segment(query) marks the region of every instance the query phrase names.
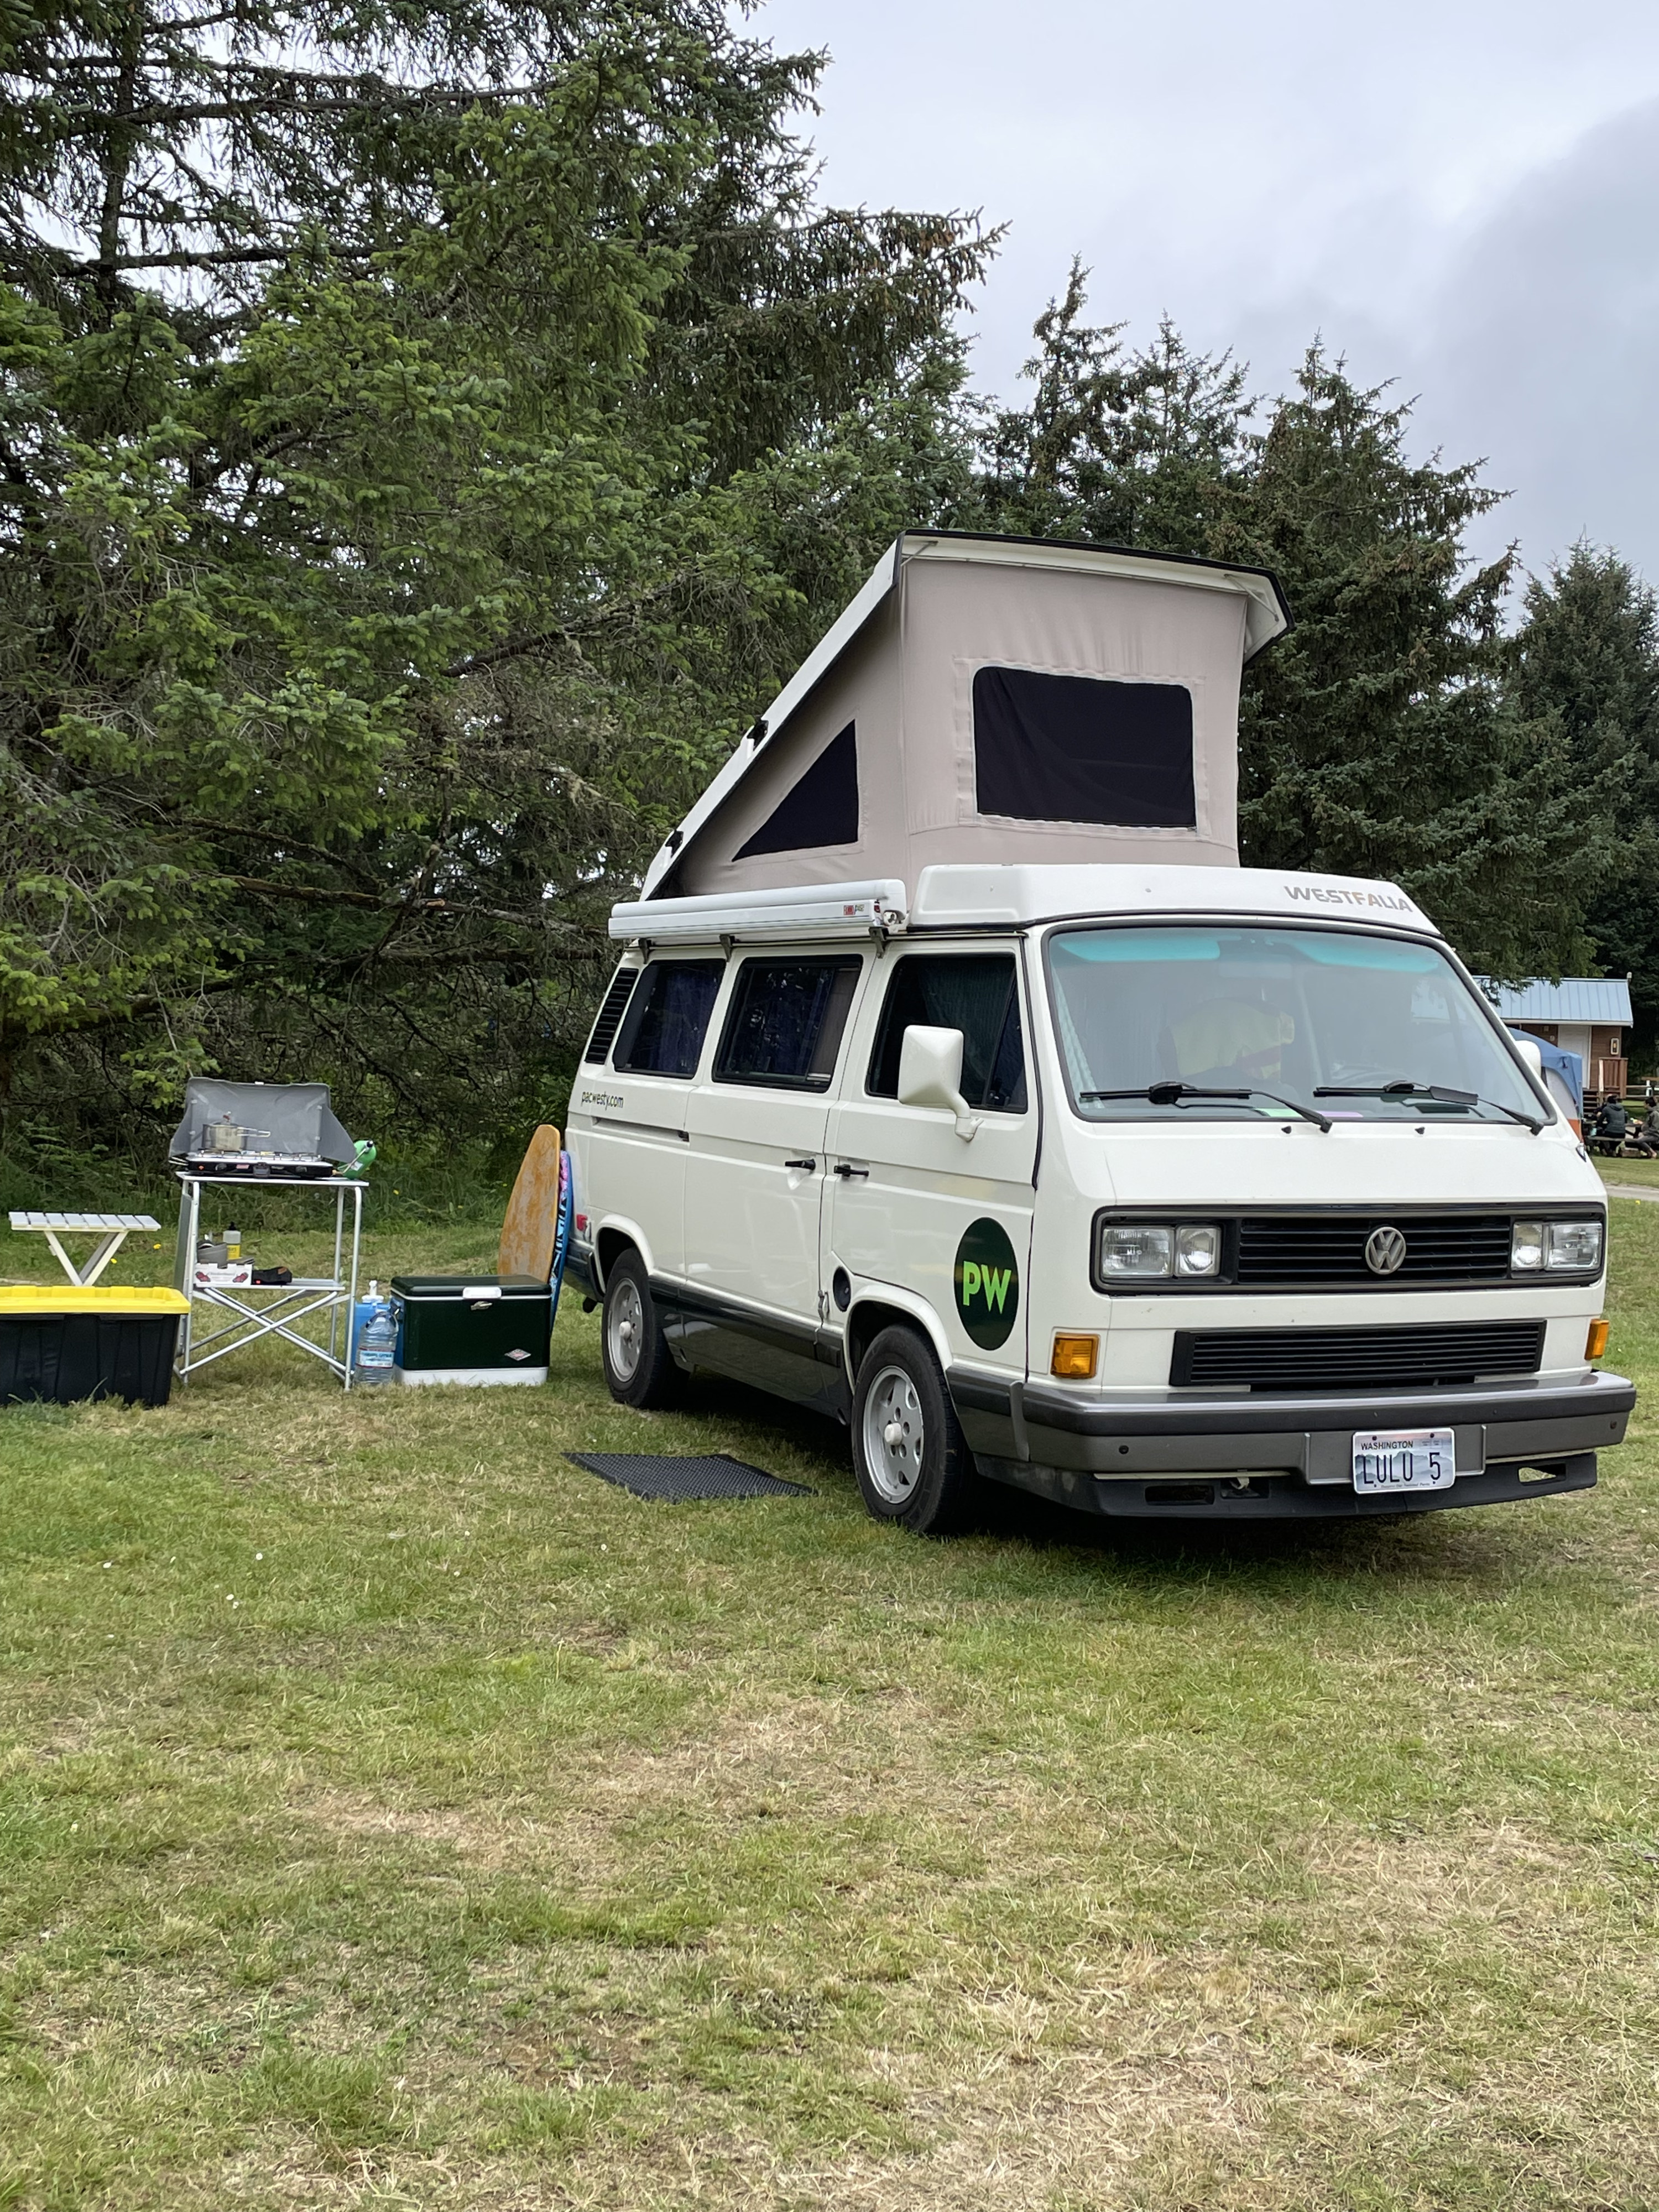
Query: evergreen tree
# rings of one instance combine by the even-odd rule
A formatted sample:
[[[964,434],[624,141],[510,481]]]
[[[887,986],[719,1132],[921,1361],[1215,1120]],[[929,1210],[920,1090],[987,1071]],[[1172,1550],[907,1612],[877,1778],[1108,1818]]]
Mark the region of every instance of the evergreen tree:
[[[1189,349],[1166,317],[1152,347],[1126,353],[1121,325],[1091,327],[1085,321],[1087,271],[1074,262],[1063,299],[1051,302],[1034,327],[1038,349],[1022,373],[1036,387],[1029,406],[995,412],[981,433],[981,471],[971,505],[978,526],[1028,536],[1072,538],[1103,544],[1189,552],[1206,545],[1221,529],[1244,482],[1251,407],[1243,370],[1226,355],[1215,359]]]
[[[1249,863],[1389,878],[1412,891],[1474,965],[1506,977],[1559,972],[1584,958],[1583,908],[1611,856],[1613,780],[1579,769],[1550,719],[1517,711],[1504,684],[1508,651],[1501,624],[1514,554],[1472,567],[1462,542],[1468,522],[1497,503],[1472,466],[1413,462],[1405,452],[1409,411],[1353,383],[1316,344],[1258,441],[1239,517],[1212,541],[1218,555],[1256,558],[1280,575],[1296,628],[1252,666],[1242,711],[1240,843]]]
[[[603,910],[704,780],[823,611],[812,602],[877,550],[844,534],[850,514],[885,531],[895,501],[878,483],[821,506],[821,530],[757,527],[792,467],[846,478],[836,443],[851,440],[866,469],[910,464],[901,418],[914,388],[918,422],[953,404],[949,316],[987,250],[972,219],[820,210],[787,121],[819,66],[736,36],[717,0],[417,0],[398,9],[76,0],[38,19],[13,15],[0,64],[0,1079],[19,1109],[100,1093],[163,1118],[186,1070],[331,1075],[374,1118],[469,1135],[554,1103],[605,955]]]
[[[1586,925],[1596,962],[1606,973],[1630,975],[1635,1024],[1632,1053],[1651,1066],[1659,1034],[1659,602],[1626,561],[1581,541],[1543,577],[1528,580],[1524,623],[1516,641],[1511,685],[1519,711],[1535,720],[1549,720],[1558,728],[1577,773],[1584,779],[1612,782],[1616,790],[1617,842],[1609,873],[1590,904]]]
[[[1152,349],[1127,351],[1121,327],[1087,325],[1085,273],[1074,264],[1066,291],[1038,321],[1029,405],[996,413],[981,431],[981,472],[968,511],[988,527],[1249,562],[1273,568],[1285,589],[1296,626],[1247,670],[1241,707],[1240,848],[1246,864],[1390,877],[1413,890],[1474,965],[1506,976],[1557,971],[1587,957],[1583,912],[1611,859],[1617,769],[1574,756],[1556,719],[1522,702],[1505,681],[1509,654],[1502,625],[1514,556],[1474,567],[1464,551],[1467,526],[1498,501],[1472,466],[1413,462],[1407,451],[1410,410],[1353,382],[1316,344],[1304,359],[1293,392],[1263,410],[1251,402],[1238,364],[1191,350],[1166,321]]]

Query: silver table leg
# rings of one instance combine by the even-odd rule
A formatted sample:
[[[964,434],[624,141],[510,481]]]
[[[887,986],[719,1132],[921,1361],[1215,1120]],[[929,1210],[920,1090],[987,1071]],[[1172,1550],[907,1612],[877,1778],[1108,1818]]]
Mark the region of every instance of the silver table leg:
[[[195,1255],[199,1237],[201,1186],[197,1177],[181,1177],[181,1198],[175,1261],[175,1286],[186,1299],[186,1309],[179,1325],[176,1364],[180,1381],[187,1384],[190,1377],[193,1310],[193,1282]]]
[[[355,1180],[349,1185],[354,1200],[354,1214],[349,1287],[346,1304],[344,1373],[344,1387],[349,1392],[353,1383],[351,1332],[358,1297],[361,1247],[361,1220],[364,1184]],[[336,1274],[338,1280],[339,1218],[343,1215],[344,1191],[343,1185],[337,1199],[337,1256]]]

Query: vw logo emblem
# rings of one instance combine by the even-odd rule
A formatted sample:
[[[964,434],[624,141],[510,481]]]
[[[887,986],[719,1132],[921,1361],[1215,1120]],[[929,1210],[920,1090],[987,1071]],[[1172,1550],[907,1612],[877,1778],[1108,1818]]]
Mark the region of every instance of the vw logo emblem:
[[[1407,1242],[1401,1231],[1391,1225],[1382,1225],[1372,1231],[1364,1245],[1364,1258],[1369,1269],[1376,1275],[1391,1275],[1399,1270],[1407,1255]]]

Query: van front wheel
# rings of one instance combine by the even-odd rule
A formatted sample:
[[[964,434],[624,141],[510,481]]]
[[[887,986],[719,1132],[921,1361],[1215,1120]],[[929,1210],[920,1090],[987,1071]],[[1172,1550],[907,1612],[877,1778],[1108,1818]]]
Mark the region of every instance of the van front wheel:
[[[981,1483],[932,1349],[916,1332],[897,1325],[883,1331],[870,1346],[860,1366],[851,1425],[855,1474],[867,1509],[877,1518],[900,1522],[920,1534],[943,1534],[959,1528],[971,1517]]]
[[[607,1385],[614,1400],[637,1409],[647,1410],[673,1405],[680,1395],[681,1374],[670,1352],[651,1294],[647,1270],[638,1253],[631,1249],[615,1260],[606,1279],[602,1328],[603,1364]]]

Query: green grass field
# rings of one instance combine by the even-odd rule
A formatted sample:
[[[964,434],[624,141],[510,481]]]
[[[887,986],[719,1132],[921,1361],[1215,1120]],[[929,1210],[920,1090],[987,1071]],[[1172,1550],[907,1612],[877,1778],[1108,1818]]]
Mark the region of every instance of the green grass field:
[[[1605,1182],[1646,1189],[1651,1188],[1659,1195],[1659,1160],[1597,1156],[1594,1163]]]
[[[1116,1532],[1016,1504],[994,1530],[945,1546],[916,1541],[863,1516],[839,1433],[728,1389],[672,1418],[624,1414],[604,1395],[593,1318],[562,1316],[548,1391],[343,1395],[285,1350],[210,1373],[163,1411],[13,1409],[0,1416],[5,1510],[0,1540],[0,2203],[31,2207],[972,2208],[974,2212],[1651,2207],[1659,2202],[1659,1487],[1650,1410],[1591,1493],[1351,1530]],[[672,1507],[636,1501],[565,1462],[583,1445],[727,1449],[814,1486],[811,1497]],[[1659,1382],[1659,1207],[1616,1201],[1613,1364]],[[488,1266],[483,1228],[375,1239],[380,1272]],[[159,1277],[167,1254],[142,1249],[118,1273]]]

